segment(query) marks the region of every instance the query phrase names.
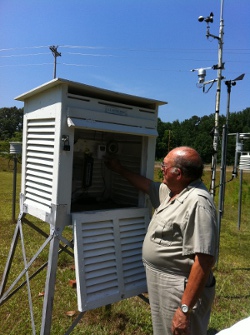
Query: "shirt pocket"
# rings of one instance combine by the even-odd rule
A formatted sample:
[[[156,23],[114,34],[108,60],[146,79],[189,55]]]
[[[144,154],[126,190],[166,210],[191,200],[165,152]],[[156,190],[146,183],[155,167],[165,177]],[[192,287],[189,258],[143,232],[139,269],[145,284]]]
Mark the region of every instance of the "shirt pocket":
[[[167,246],[171,246],[171,245],[173,242],[173,234],[174,236],[173,227],[173,222],[171,221],[167,221],[158,217],[157,220],[157,224],[152,226],[155,226],[155,228],[151,235],[151,240],[156,243],[162,245]]]

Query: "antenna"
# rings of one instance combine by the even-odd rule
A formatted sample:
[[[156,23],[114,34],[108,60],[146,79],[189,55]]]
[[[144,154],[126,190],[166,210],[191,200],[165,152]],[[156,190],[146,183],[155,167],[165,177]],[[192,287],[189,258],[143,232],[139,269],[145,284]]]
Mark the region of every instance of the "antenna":
[[[217,82],[217,84],[215,114],[214,139],[213,137],[213,151],[211,168],[212,172],[211,180],[210,193],[214,199],[215,193],[216,167],[217,163],[217,159],[219,136],[219,116],[220,108],[221,86],[221,82],[224,78],[222,75],[222,71],[224,68],[224,63],[222,62],[223,40],[224,31],[223,10],[223,5],[225,1],[221,0],[220,26],[219,32],[219,36],[214,35],[210,33],[210,23],[213,23],[214,19],[214,15],[212,11],[209,16],[205,17],[201,16],[197,17],[199,22],[206,22],[207,26],[206,36],[207,38],[212,37],[218,40],[218,64],[213,66],[212,69],[217,70],[217,79],[211,81],[205,82],[205,77],[202,83],[198,83],[198,87],[203,87],[203,93],[205,84]],[[199,78],[199,72],[198,75]]]
[[[54,77],[52,78],[56,78],[56,69],[57,61],[57,57],[61,56],[61,52],[60,54],[57,50],[58,46],[53,46],[55,45],[49,47],[52,52],[52,53],[54,57]]]

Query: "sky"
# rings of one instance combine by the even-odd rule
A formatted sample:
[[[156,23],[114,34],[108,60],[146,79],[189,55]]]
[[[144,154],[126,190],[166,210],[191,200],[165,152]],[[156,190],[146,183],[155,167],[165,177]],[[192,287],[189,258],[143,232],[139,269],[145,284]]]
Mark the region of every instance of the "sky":
[[[163,122],[183,121],[195,115],[201,117],[215,112],[216,92],[217,83],[212,86],[206,84],[204,90],[197,87],[198,72],[191,69],[207,68],[206,82],[217,78],[217,71],[209,68],[218,63],[218,38],[206,37],[207,23],[198,21],[199,16],[208,17],[213,11],[215,21],[210,24],[210,34],[218,37],[221,17],[224,23],[223,50],[223,61],[226,67],[222,74],[225,78],[222,84],[220,114],[226,115],[228,93],[225,80],[233,80],[245,72],[245,78],[232,87],[230,98],[230,112],[238,112],[250,107],[250,0],[90,0],[0,0],[0,107],[23,107],[23,102],[15,101],[16,97],[53,79],[54,73],[54,58],[49,46],[56,46],[61,56],[57,57],[56,77],[78,82],[114,91],[167,102],[169,104],[159,107],[159,116]]]

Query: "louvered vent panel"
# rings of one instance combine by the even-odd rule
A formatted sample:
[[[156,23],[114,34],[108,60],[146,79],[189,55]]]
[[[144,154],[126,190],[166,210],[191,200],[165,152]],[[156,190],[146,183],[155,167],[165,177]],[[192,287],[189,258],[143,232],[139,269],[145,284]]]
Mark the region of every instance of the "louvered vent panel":
[[[120,232],[122,255],[123,273],[124,279],[124,283],[127,288],[139,286],[145,281],[145,273],[142,262],[142,257],[141,253],[142,249],[142,245],[146,231],[145,222],[145,215],[140,217],[134,217],[130,219],[124,219],[120,220]]]
[[[78,305],[80,312],[113,303],[125,298],[140,294],[146,291],[146,282],[144,269],[141,258],[142,243],[148,222],[148,209],[144,208],[128,208],[119,210],[105,211],[100,211],[89,213],[73,213],[75,255]]]
[[[51,119],[46,119],[28,120],[27,129],[27,140],[26,163],[25,195],[26,199],[46,206],[51,206],[52,198],[53,176],[54,152],[55,128],[55,118]]]
[[[117,296],[119,289],[116,263],[115,240],[113,227],[113,223],[111,219],[95,222],[86,222],[84,219],[77,223],[75,234],[75,238],[77,245],[75,251],[76,258],[81,261],[79,270],[77,287],[83,300],[80,308],[85,310],[97,307],[100,301],[108,300],[112,297]],[[92,220],[91,215],[84,218],[88,217]]]
[[[108,221],[99,222],[95,225],[91,224],[82,225],[82,233],[83,239],[82,239],[85,264],[87,294],[102,294],[104,290],[113,291],[114,289],[118,290],[117,276],[117,272],[115,260],[115,248],[113,230],[112,221],[108,220]],[[92,300],[91,296],[89,300]]]

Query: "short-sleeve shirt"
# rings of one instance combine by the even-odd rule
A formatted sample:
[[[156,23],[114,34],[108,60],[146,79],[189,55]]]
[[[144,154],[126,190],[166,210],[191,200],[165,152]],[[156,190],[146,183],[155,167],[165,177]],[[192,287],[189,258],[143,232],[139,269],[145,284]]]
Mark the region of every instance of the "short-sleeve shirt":
[[[143,261],[155,268],[168,272],[188,276],[196,253],[201,253],[211,255],[215,257],[217,256],[218,233],[216,215],[216,210],[212,198],[201,180],[196,180],[183,190],[174,200],[170,201],[170,190],[165,184],[152,182],[149,195],[153,206],[155,207],[155,212],[149,225],[148,230],[143,243]]]

